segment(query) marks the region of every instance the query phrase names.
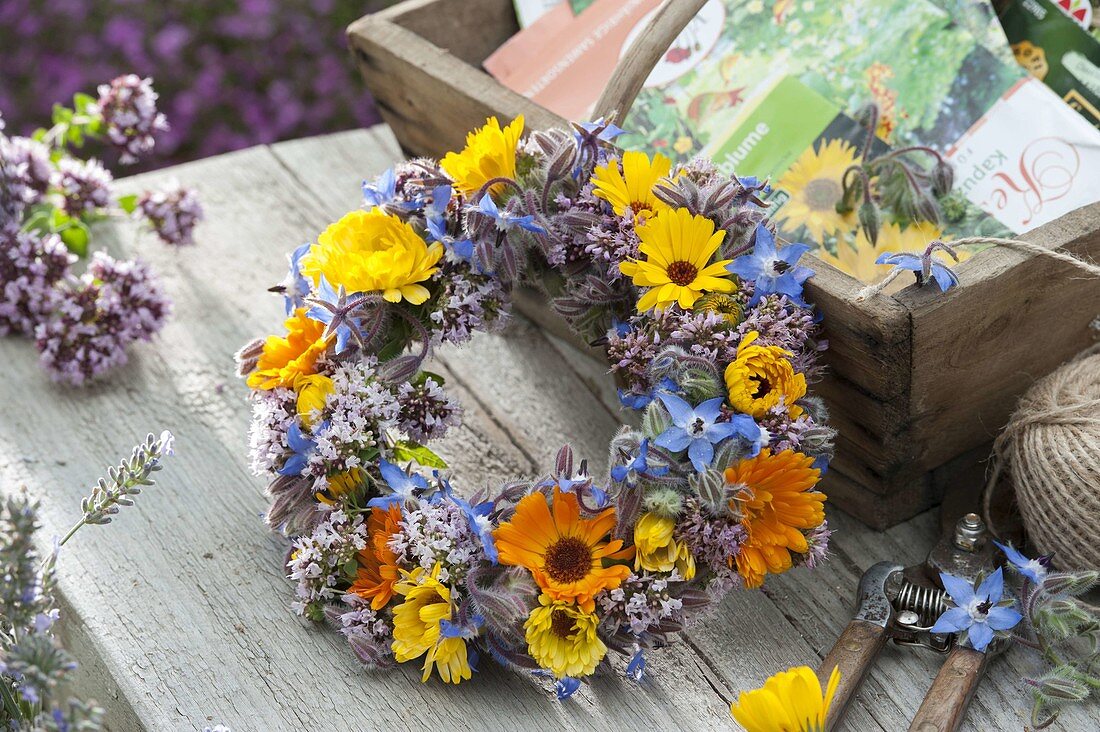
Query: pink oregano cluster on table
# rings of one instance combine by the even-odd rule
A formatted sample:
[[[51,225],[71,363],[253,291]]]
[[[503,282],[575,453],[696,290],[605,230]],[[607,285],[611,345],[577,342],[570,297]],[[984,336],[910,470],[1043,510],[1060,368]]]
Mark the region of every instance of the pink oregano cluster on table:
[[[163,325],[171,305],[149,267],[140,261],[119,261],[102,252],[95,252],[82,276],[72,271],[79,258],[88,255],[93,224],[114,215],[131,216],[144,222],[165,243],[176,247],[194,244],[193,231],[203,212],[195,193],[172,182],[164,190],[121,196],[116,194],[112,173],[96,158],[83,159],[76,153],[91,139],[117,149],[123,164],[132,164],[153,151],[157,135],[167,129],[167,122],[156,106],[157,97],[150,80],[127,74],[99,87],[97,98],[77,93],[72,108],[56,105],[51,129],[39,129],[32,137],[6,136],[0,117],[0,333],[34,337],[42,365],[54,380],[80,386],[112,367],[128,361],[127,348],[132,342],[149,340]]]

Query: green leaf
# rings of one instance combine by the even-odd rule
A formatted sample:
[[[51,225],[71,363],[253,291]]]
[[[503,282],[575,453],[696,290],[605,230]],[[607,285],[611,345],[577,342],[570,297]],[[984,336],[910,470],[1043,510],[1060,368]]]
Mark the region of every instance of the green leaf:
[[[82,257],[87,255],[90,236],[87,225],[83,222],[79,220],[73,219],[71,225],[60,232],[60,237],[70,251],[75,254]]]
[[[441,387],[445,385],[445,379],[437,373],[426,370],[422,370],[417,375],[412,382],[414,386],[421,386],[430,378],[436,382]]]
[[[119,197],[118,204],[121,209],[128,214],[132,214],[136,210],[137,206],[138,196],[135,194],[128,195]]]
[[[96,103],[96,99],[86,93],[78,92],[73,96],[74,109],[81,114],[87,114],[87,110]]]
[[[52,124],[57,125],[68,124],[71,120],[74,114],[72,110],[59,104],[54,103],[52,114]]]
[[[427,447],[408,441],[398,441],[393,448],[393,455],[396,462],[407,462],[413,459],[422,466],[427,467],[441,469],[447,468],[447,463],[439,456]]]

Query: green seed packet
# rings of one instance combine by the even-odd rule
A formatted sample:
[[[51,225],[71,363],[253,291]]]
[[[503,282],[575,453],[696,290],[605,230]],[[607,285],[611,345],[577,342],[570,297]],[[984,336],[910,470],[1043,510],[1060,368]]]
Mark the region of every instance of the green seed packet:
[[[1045,83],[1091,123],[1100,128],[1100,42],[1049,0],[999,0],[996,4],[1000,20],[1007,34],[1017,61],[1031,74]]]

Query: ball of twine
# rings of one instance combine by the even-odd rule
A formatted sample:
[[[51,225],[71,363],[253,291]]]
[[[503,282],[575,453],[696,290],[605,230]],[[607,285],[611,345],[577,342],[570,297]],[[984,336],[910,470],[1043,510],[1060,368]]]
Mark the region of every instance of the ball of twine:
[[[1042,554],[1054,554],[1054,565],[1062,570],[1100,569],[1100,347],[1094,347],[1035,383],[1021,399],[1015,412],[994,445],[994,468],[986,493],[987,517],[990,498],[1002,471],[1011,475],[1017,502],[1030,540]]]

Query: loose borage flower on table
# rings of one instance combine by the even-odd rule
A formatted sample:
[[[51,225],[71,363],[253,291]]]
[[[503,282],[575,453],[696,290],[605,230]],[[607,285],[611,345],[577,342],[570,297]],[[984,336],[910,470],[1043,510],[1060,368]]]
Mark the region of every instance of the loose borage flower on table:
[[[135,341],[148,340],[162,327],[170,305],[159,283],[143,262],[118,262],[102,252],[95,253],[85,273],[79,277],[72,270],[79,256],[88,255],[93,223],[113,215],[131,215],[145,222],[165,244],[180,246],[193,243],[193,230],[203,214],[195,192],[174,185],[163,191],[147,191],[139,195],[117,196],[111,172],[96,158],[81,159],[77,152],[91,139],[117,149],[123,164],[135,162],[153,151],[156,134],[167,128],[165,119],[156,109],[156,95],[149,80],[128,74],[98,88],[99,98],[77,93],[72,108],[56,105],[51,129],[41,129],[30,138],[5,136],[0,118],[0,335],[14,334],[35,337],[41,362],[54,380],[80,386],[110,368],[128,361],[127,347]]]
[[[426,681],[434,674],[450,684],[469,679],[485,657],[554,678],[559,696],[569,696],[617,653],[631,679],[643,677],[646,652],[669,642],[699,612],[735,587],[758,588],[770,575],[823,560],[829,535],[817,483],[831,456],[834,433],[808,387],[820,374],[817,318],[801,287],[811,273],[797,264],[804,247],[777,240],[758,198],[762,183],[725,174],[705,159],[674,167],[668,158],[615,148],[616,127],[603,121],[527,135],[521,117],[502,127],[495,118],[468,136],[465,148],[441,159],[406,161],[364,186],[364,208],[348,214],[292,253],[287,277],[273,289],[285,298],[285,333],[255,340],[237,356],[255,408],[250,440],[253,470],[269,479],[269,524],[292,539],[286,570],[297,586],[296,613],[333,623],[368,667],[416,660]],[[511,289],[518,283],[540,287],[581,337],[605,347],[625,407],[640,411],[640,427],[623,426],[610,445],[610,472],[598,480],[564,447],[548,476],[469,494],[451,482],[446,463],[429,446],[460,422],[461,410],[426,360],[442,344],[460,344],[507,321]]]

